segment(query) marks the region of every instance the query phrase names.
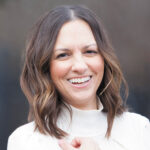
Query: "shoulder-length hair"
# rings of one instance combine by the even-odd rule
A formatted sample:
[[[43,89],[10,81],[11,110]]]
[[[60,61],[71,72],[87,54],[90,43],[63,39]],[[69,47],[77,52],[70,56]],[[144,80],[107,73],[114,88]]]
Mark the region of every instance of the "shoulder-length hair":
[[[121,84],[125,85],[124,93],[127,93],[127,85],[120,68],[118,60],[113,51],[113,49],[109,41],[102,25],[98,17],[91,11],[87,8],[83,6],[71,6],[60,6],[48,12],[38,20],[38,21],[33,27],[27,42],[25,58],[24,66],[22,72],[20,80],[21,85],[22,89],[28,100],[30,105],[29,117],[30,121],[32,118],[35,122],[36,126],[41,133],[45,134],[47,133],[57,138],[62,138],[68,134],[57,126],[57,120],[62,108],[63,102],[60,94],[57,90],[52,81],[50,75],[50,62],[53,51],[54,46],[59,32],[64,23],[77,19],[81,19],[88,23],[91,29],[97,43],[98,49],[100,53],[104,60],[104,74],[102,82],[99,86],[97,93],[104,107],[103,112],[107,114],[107,119],[108,125],[106,135],[106,137],[110,137],[112,127],[114,119],[116,115],[121,115],[125,110],[125,106],[122,99],[120,95]]]

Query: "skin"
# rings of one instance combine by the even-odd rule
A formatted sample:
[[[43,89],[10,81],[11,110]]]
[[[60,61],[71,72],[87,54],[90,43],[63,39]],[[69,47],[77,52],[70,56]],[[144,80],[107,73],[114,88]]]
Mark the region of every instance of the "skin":
[[[83,150],[100,150],[99,146],[98,145],[95,141],[90,138],[77,138],[73,139],[71,143],[68,143],[68,142],[64,140],[60,140],[59,143],[58,143],[62,150],[80,150],[78,149]]]
[[[50,67],[51,77],[54,83],[54,84],[62,96],[64,101],[65,101],[75,107],[80,109],[87,110],[97,109],[97,103],[96,92],[102,80],[104,72],[104,61],[98,50],[98,48],[95,39],[89,26],[85,21],[78,19],[65,23],[61,28],[57,38],[56,43],[54,47],[53,54],[52,58],[50,62]],[[75,79],[78,78],[89,78],[89,80],[88,81],[81,84],[74,83],[70,83],[71,79]]]

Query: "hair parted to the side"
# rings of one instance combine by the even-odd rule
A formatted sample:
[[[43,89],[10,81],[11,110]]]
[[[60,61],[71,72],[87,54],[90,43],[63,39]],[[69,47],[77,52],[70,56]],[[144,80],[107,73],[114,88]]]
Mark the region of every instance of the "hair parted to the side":
[[[20,80],[21,87],[29,102],[30,106],[30,113],[29,111],[30,121],[32,118],[35,122],[36,126],[42,134],[46,134],[47,133],[57,138],[61,138],[67,135],[67,133],[60,129],[57,125],[57,120],[59,115],[61,111],[62,105],[65,105],[61,99],[61,95],[60,94],[55,87],[51,79],[50,74],[50,62],[57,36],[63,24],[70,21],[77,19],[81,19],[88,23],[92,31],[98,46],[99,51],[102,56],[104,60],[104,76],[102,82],[98,88],[97,93],[104,107],[103,112],[107,112],[107,118],[108,126],[106,134],[106,137],[110,137],[112,127],[115,115],[121,115],[126,109],[120,94],[121,85],[124,84],[124,93],[128,94],[128,89],[127,85],[120,68],[118,60],[109,41],[102,25],[98,17],[92,12],[87,8],[83,6],[77,5],[66,6],[61,6],[57,7],[44,15],[38,21],[33,27],[27,42],[25,58],[24,66],[22,72]]]

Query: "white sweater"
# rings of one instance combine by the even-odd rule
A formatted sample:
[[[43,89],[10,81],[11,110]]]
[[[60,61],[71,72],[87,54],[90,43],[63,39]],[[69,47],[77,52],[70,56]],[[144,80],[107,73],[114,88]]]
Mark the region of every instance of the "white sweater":
[[[140,115],[133,113],[126,112],[119,117],[115,118],[111,134],[109,140],[105,138],[105,134],[107,129],[107,121],[106,114],[102,112],[103,107],[101,105],[99,110],[88,110],[88,111],[76,109],[77,108],[72,107],[73,112],[72,123],[70,120],[70,116],[67,110],[65,108],[58,120],[58,126],[69,134],[69,137],[65,138],[70,141],[75,137],[90,137],[94,139],[98,143],[101,150],[150,150],[150,124],[148,119]],[[61,150],[58,144],[58,140],[56,138],[46,135],[41,134],[38,130],[34,131],[35,125],[33,121],[16,129],[9,137],[7,150]]]

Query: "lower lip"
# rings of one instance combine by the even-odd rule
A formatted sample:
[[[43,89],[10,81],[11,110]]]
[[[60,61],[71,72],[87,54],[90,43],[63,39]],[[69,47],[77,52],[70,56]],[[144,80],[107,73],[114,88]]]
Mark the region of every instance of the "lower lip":
[[[69,82],[73,87],[81,89],[79,88],[86,88],[88,85],[89,87],[89,85],[91,82],[92,78],[89,78],[91,79],[86,82],[79,84],[73,84]]]

